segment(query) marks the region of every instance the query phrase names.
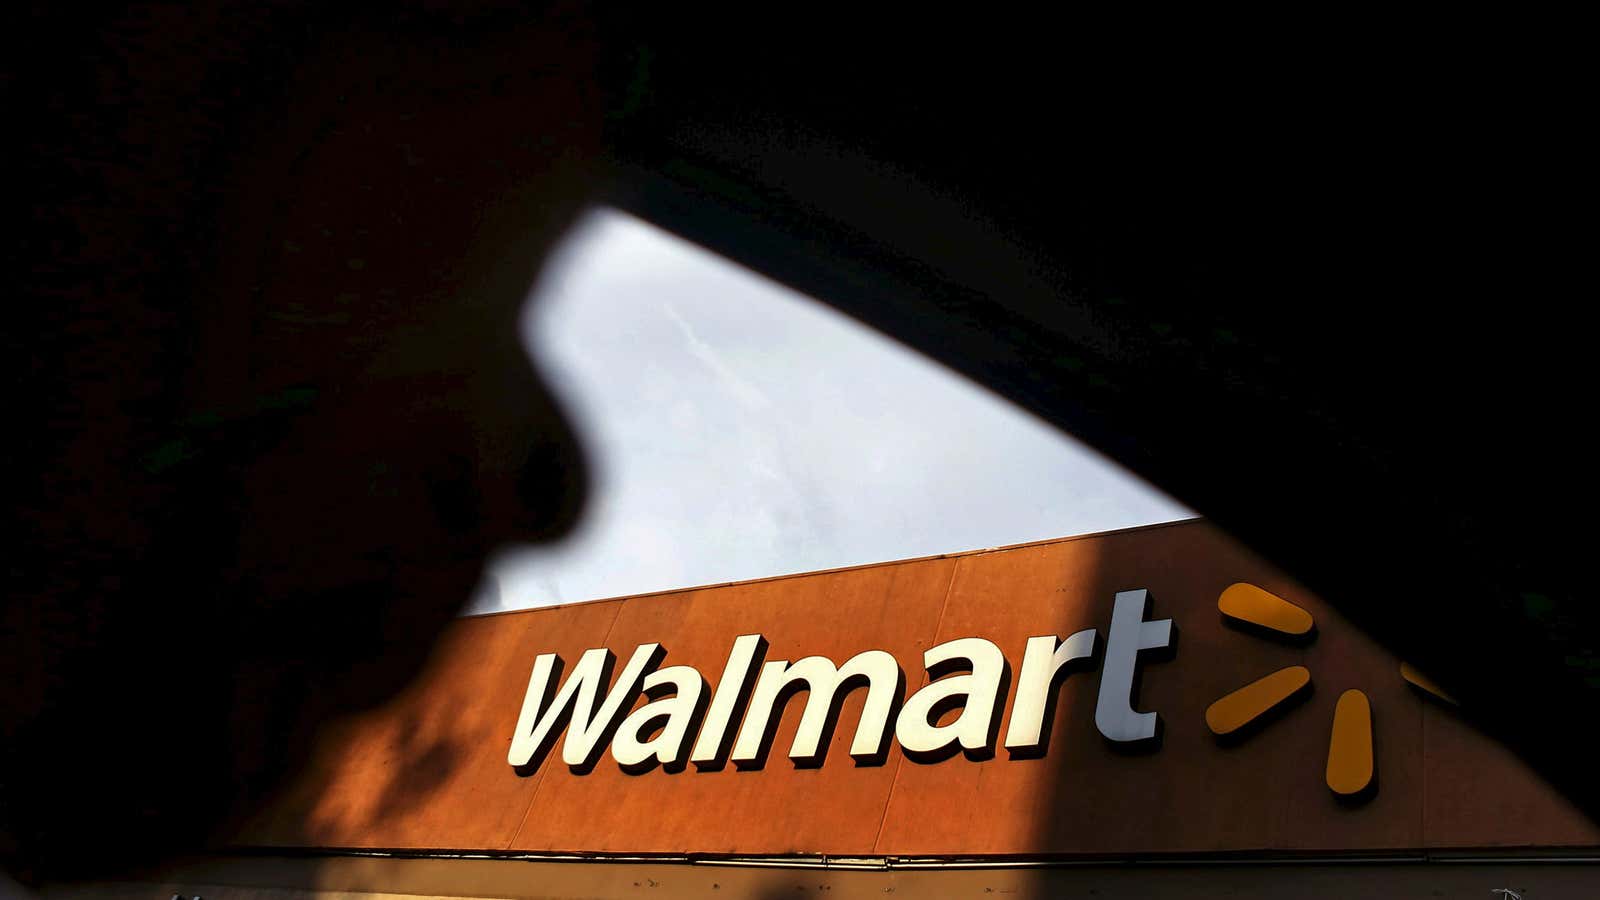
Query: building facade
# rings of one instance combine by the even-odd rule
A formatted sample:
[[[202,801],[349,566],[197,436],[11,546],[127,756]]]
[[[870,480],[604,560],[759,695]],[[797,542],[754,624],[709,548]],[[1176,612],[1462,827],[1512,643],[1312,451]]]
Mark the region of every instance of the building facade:
[[[1532,898],[1600,896],[1600,830],[1508,752],[1475,730],[1447,692],[1353,628],[1335,610],[1201,520],[1019,546],[458,620],[420,680],[390,703],[331,732],[306,776],[215,856],[124,882],[73,887],[73,895],[227,898],[398,894],[472,897],[875,896],[1485,896],[1504,888]],[[1373,585],[1404,604],[1407,586]]]

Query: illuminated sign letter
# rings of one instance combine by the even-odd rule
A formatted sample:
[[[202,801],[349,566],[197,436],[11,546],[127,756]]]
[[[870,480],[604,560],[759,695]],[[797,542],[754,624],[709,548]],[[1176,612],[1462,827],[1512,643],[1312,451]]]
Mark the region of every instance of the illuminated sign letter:
[[[598,711],[594,711],[596,695],[608,683],[615,658],[609,650],[600,647],[585,652],[564,684],[554,690],[560,675],[560,658],[555,654],[541,654],[536,658],[507,759],[514,768],[536,768],[564,725],[569,725],[563,749],[563,761],[577,770],[593,766],[614,726],[629,706],[644,675],[664,654],[658,643],[640,644]]]
[[[1054,635],[1031,637],[1027,643],[1005,744],[1013,757],[1042,755],[1048,740],[1047,719],[1052,717],[1059,678],[1072,668],[1071,664],[1092,660],[1097,640],[1096,629],[1087,629],[1075,633],[1062,642]]]
[[[1144,621],[1150,607],[1149,592],[1143,589],[1116,593],[1095,714],[1096,725],[1106,739],[1117,743],[1155,741],[1159,734],[1159,716],[1154,712],[1136,712],[1132,706],[1138,671],[1138,654],[1142,651],[1169,648],[1173,641],[1172,620]]]
[[[767,662],[761,669],[747,716],[731,755],[734,763],[743,768],[756,768],[763,764],[778,724],[773,710],[801,688],[810,693],[789,755],[798,767],[820,765],[827,751],[823,738],[830,733],[845,695],[865,680],[869,691],[849,753],[860,764],[880,763],[886,754],[892,710],[903,692],[904,678],[894,656],[882,650],[869,650],[856,655],[838,668],[827,657],[811,656],[790,664],[785,661]],[[846,682],[857,682],[844,689]]]
[[[647,769],[658,762],[669,770],[681,768],[690,735],[689,730],[697,716],[704,691],[704,680],[698,671],[689,666],[671,666],[651,673],[644,678],[642,691],[653,700],[631,713],[618,728],[612,743],[612,755],[625,770],[636,771]],[[667,719],[659,734],[648,740],[642,738],[663,718]]]
[[[729,725],[735,721],[749,694],[756,667],[765,654],[767,643],[760,634],[746,634],[736,639],[720,678],[703,726],[694,747],[691,759],[701,771],[719,769],[725,763],[733,741],[734,729]]]
[[[957,744],[971,756],[981,757],[991,752],[999,723],[998,709],[1008,687],[1009,668],[1004,656],[994,643],[980,638],[964,638],[937,645],[924,653],[924,663],[934,680],[908,699],[898,718],[895,735],[905,751],[915,757],[933,757],[953,750]],[[958,705],[964,706],[962,713],[954,722],[941,726],[933,724],[942,714]],[[967,673],[940,677],[952,671],[962,671]]]

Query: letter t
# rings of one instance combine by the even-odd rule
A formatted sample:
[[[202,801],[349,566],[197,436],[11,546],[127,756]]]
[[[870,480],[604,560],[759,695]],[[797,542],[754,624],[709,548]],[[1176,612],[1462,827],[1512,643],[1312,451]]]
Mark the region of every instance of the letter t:
[[[1151,605],[1148,590],[1141,589],[1116,593],[1099,688],[1095,717],[1097,727],[1105,738],[1117,743],[1149,741],[1158,737],[1159,718],[1156,712],[1137,712],[1132,707],[1132,695],[1136,678],[1139,651],[1168,648],[1172,641],[1172,619],[1144,621]]]

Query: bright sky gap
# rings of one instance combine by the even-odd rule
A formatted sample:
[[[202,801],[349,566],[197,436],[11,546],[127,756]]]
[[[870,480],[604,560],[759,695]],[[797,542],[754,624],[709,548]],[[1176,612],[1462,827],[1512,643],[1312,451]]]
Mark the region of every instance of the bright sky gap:
[[[467,614],[526,608],[974,549],[1175,520],[1194,514],[1088,448],[971,382],[822,304],[619,211],[596,208],[574,228],[549,263],[523,318],[523,341],[572,413],[596,477],[590,505],[576,533],[557,546],[506,548],[494,561]]]

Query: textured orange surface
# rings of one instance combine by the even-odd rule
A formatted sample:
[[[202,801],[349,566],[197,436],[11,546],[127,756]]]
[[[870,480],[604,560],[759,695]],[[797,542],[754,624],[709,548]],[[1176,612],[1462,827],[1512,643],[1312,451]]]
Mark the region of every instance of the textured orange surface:
[[[1314,852],[1410,850],[1433,847],[1600,846],[1600,832],[1509,754],[1400,678],[1397,661],[1326,605],[1203,522],[1188,522],[1004,549],[462,620],[451,629],[424,678],[393,702],[328,735],[314,772],[241,835],[243,844],[312,847],[773,855],[1120,854],[1275,850]],[[1069,673],[1061,684],[1044,757],[1015,759],[1000,745],[991,758],[914,762],[893,748],[883,765],[857,765],[847,754],[865,692],[850,693],[821,768],[796,768],[786,756],[806,697],[798,696],[785,709],[770,757],[763,769],[624,773],[608,754],[588,774],[573,773],[554,752],[531,776],[515,773],[504,759],[535,655],[556,651],[570,668],[584,649],[606,646],[624,661],[639,643],[661,642],[667,665],[695,665],[714,688],[735,636],[758,631],[770,642],[767,661],[822,654],[839,663],[863,649],[886,649],[899,660],[911,692],[929,681],[920,656],[932,644],[963,637],[992,639],[1007,656],[1015,679],[1027,637],[1097,628],[1104,642],[1115,592],[1139,588],[1152,592],[1151,618],[1173,618],[1180,635],[1174,658],[1144,663],[1135,708],[1161,714],[1164,740],[1153,752],[1125,753],[1106,744],[1093,724],[1099,667]],[[1336,699],[1346,690],[1361,690],[1370,700],[1376,791],[1341,803],[1324,781]],[[1223,742],[1205,724],[1208,705],[1250,683],[1292,665],[1309,669],[1315,689],[1301,702],[1285,704],[1245,739]],[[1293,644],[1227,625],[1217,606],[1223,590],[1241,581],[1273,593],[1315,617],[1315,640]]]

